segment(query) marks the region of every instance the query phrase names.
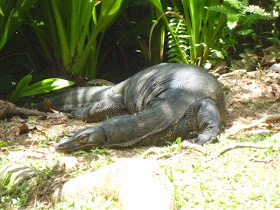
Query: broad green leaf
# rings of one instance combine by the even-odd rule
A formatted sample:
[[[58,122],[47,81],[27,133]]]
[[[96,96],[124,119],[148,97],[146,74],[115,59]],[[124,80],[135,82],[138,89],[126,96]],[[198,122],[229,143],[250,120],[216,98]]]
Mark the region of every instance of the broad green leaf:
[[[94,29],[96,30],[95,33],[98,33],[102,31],[107,29],[112,23],[119,13],[120,10],[122,5],[123,0],[109,0],[105,1],[102,1],[100,17],[98,21],[97,27]]]
[[[19,81],[19,82],[15,90],[9,98],[10,103],[11,102],[15,102],[18,98],[20,98],[22,94],[24,89],[29,85],[32,79],[32,75],[30,74],[27,75]]]
[[[0,7],[0,13],[3,17],[4,16],[1,6]]]
[[[40,94],[49,92],[67,87],[76,84],[72,81],[64,80],[65,79],[53,78],[49,78],[51,79],[46,79],[36,83],[32,85],[25,88],[24,88],[22,97],[23,96],[28,96]]]
[[[20,98],[26,96],[30,96],[49,92],[67,87],[73,85],[74,83],[73,81],[63,80],[65,79],[54,78],[46,79],[29,86],[30,83],[32,79],[32,75],[28,73],[28,75],[21,79],[17,86],[15,91],[13,93],[9,99],[10,102],[14,102]]]
[[[96,11],[94,7],[91,11],[91,17],[96,25],[93,24],[92,31],[88,31],[87,38],[88,41],[82,50],[79,50],[82,48],[78,48],[78,53],[79,55],[75,62],[72,66],[70,70],[70,71],[74,72],[79,75],[81,74],[86,64],[89,54],[93,55],[92,58],[94,59],[95,63],[94,68],[90,68],[96,71],[97,63],[97,58],[99,51],[99,47],[97,47],[101,45],[96,43],[96,39],[101,32],[99,43],[103,36],[105,31],[106,31],[117,17],[121,11],[122,5],[123,0],[107,0],[101,2],[100,14],[98,20],[96,16],[97,11]],[[87,76],[89,76],[89,78],[92,78],[92,75],[95,75],[95,72],[91,73],[87,71]],[[86,42],[78,42],[81,44],[80,46],[84,44]]]
[[[4,47],[5,43],[6,43],[9,30],[10,24],[11,24],[11,20],[14,10],[13,8],[12,11],[10,13],[6,24],[5,27],[3,34],[0,36],[2,36],[0,40],[0,50]]]
[[[102,1],[101,10],[101,17],[103,18],[107,18],[107,17],[115,14],[120,9],[122,2],[122,0],[105,0],[107,1]]]

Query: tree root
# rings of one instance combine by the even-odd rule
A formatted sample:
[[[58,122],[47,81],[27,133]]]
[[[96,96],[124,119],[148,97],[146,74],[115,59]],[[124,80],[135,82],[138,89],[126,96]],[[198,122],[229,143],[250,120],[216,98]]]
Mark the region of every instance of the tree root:
[[[268,115],[258,120],[253,121],[251,124],[245,125],[240,128],[236,130],[235,129],[235,133],[237,133],[243,130],[246,130],[256,127],[262,123],[268,123],[278,121],[280,121],[280,114],[276,114],[274,115]]]
[[[45,116],[46,114],[46,113],[35,110],[31,110],[31,109],[17,107],[17,106],[9,102],[6,102],[2,100],[0,100],[0,120],[1,120],[12,117],[13,116],[19,115],[20,116],[32,116],[30,115],[37,116]]]
[[[157,160],[161,159],[165,159],[170,158],[178,154],[180,152],[176,151],[172,151],[174,152],[162,154],[156,157],[155,159]]]
[[[225,153],[231,150],[239,148],[250,148],[263,149],[267,149],[271,146],[264,145],[250,144],[243,143],[245,144],[236,144],[228,146],[222,149],[221,150],[221,151],[217,153],[216,157],[219,157]]]
[[[155,159],[167,158],[171,157],[177,154],[178,152],[172,150],[175,150],[179,148],[180,150],[187,149],[191,149],[199,152],[203,154],[203,155],[207,155],[208,153],[205,148],[199,145],[190,143],[191,142],[184,141],[186,142],[183,142],[179,145],[175,144],[169,147],[162,148],[158,148],[154,147],[150,148],[142,154],[141,158],[146,158],[146,156],[151,155],[157,155],[159,156]],[[164,154],[160,154],[168,151],[173,151],[172,153]]]

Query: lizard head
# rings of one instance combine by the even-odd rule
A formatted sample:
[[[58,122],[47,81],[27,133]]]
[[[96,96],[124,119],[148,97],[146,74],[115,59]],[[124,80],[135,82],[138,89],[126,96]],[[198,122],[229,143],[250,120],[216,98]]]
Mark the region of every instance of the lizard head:
[[[68,153],[73,151],[80,150],[87,150],[92,148],[95,147],[104,145],[105,136],[103,131],[91,128],[87,128],[77,132],[74,134],[61,139],[55,146],[55,150],[58,152]]]

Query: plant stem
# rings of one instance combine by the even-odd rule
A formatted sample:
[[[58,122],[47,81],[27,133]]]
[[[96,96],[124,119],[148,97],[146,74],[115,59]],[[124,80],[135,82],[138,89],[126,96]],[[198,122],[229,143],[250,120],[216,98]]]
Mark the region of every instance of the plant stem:
[[[65,34],[64,27],[62,23],[62,19],[60,14],[59,11],[58,6],[56,0],[51,0],[51,2],[53,10],[55,17],[57,28],[59,38],[60,42],[61,50],[61,57],[63,65],[66,71],[70,70],[69,69],[69,59],[68,61],[69,55],[69,50],[67,42],[67,39]]]

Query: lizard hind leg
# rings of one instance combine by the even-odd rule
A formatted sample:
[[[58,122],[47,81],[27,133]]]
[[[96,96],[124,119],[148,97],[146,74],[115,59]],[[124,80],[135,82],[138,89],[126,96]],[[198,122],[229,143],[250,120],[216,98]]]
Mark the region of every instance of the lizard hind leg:
[[[198,130],[200,131],[196,140],[195,143],[198,144],[202,145],[206,143],[210,143],[213,142],[220,133],[221,129],[221,122],[220,118],[219,111],[215,103],[210,99],[203,99],[198,102],[197,107],[197,117],[196,115]]]

